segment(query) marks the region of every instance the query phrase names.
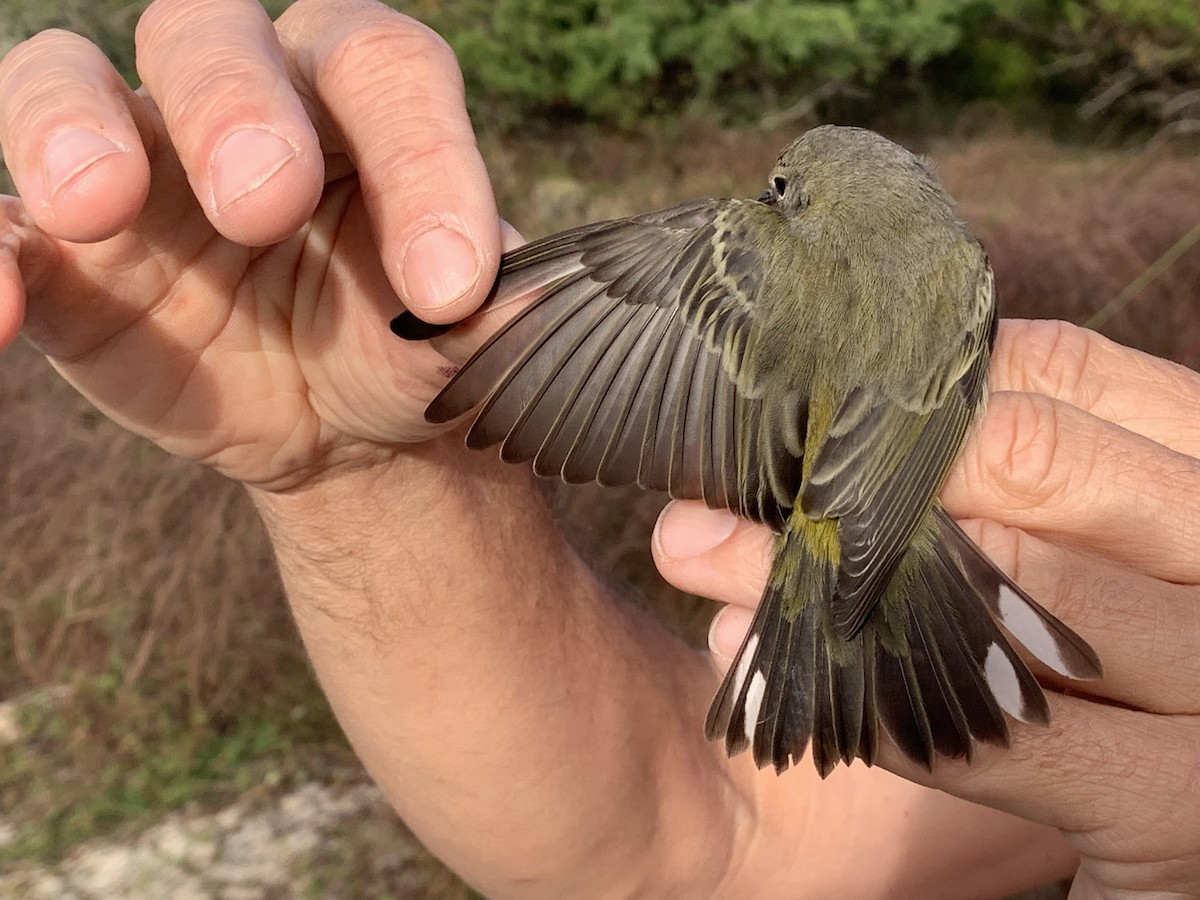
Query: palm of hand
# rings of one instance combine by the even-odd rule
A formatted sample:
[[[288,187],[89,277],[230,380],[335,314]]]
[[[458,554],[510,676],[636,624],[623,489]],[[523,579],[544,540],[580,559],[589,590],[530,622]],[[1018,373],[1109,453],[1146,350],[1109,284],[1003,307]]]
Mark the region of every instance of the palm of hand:
[[[382,268],[355,177],[328,183],[312,217],[296,234],[266,248],[243,247],[221,236],[206,219],[174,157],[153,161],[150,199],[130,226],[108,240],[84,244],[55,240],[31,225],[18,199],[5,198],[3,212],[20,241],[20,262],[27,281],[26,335],[45,351],[60,371],[105,413],[173,453],[208,463],[229,476],[267,489],[288,489],[323,471],[384,461],[401,445],[428,439],[441,430],[424,422],[421,411],[435,392],[446,360],[429,345],[398,342],[386,329],[399,304]]]

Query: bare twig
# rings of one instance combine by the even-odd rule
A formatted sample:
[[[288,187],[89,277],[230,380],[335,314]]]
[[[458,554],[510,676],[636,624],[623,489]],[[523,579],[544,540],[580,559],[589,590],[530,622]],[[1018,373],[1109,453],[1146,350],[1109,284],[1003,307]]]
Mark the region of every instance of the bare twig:
[[[1200,221],[1169,248],[1153,263],[1147,267],[1120,292],[1085,322],[1084,327],[1092,329],[1099,329],[1133,300],[1140,292],[1157,278],[1188,250],[1200,240]]]
[[[780,126],[810,118],[819,104],[836,96],[846,96],[860,98],[868,96],[864,90],[839,81],[831,81],[815,89],[786,109],[770,112],[760,118],[760,127],[770,130]]]

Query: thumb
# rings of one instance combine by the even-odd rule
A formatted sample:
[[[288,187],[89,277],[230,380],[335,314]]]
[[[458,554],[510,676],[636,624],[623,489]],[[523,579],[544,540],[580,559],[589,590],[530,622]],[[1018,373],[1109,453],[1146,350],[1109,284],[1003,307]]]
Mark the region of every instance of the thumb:
[[[740,518],[725,510],[714,510],[697,501],[674,501],[666,506],[658,519],[652,539],[652,551],[656,565],[664,579],[679,589],[730,604],[715,617],[710,628],[709,645],[719,668],[726,669],[744,638],[764,588],[774,552],[775,537],[767,527]]]

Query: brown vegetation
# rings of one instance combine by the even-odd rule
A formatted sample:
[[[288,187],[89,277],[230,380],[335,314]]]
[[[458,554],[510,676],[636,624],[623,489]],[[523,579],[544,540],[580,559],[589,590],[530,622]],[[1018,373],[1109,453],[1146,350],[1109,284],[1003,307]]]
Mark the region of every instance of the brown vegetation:
[[[28,346],[18,344],[3,355],[0,390],[0,540],[5,549],[0,559],[0,647],[13,664],[0,668],[0,697],[25,688],[113,671],[126,689],[145,681],[173,683],[195,705],[208,709],[225,709],[274,686],[302,659],[292,636],[267,541],[239,487],[205,469],[173,458],[101,417]]]
[[[1200,157],[1162,148],[1144,153],[1065,152],[1048,143],[1008,137],[980,141],[936,155],[945,180],[962,203],[964,213],[989,251],[996,274],[1002,312],[1009,317],[1059,318],[1083,324],[1200,223]],[[1200,243],[1195,243],[1098,330],[1120,342],[1193,367],[1200,367]]]

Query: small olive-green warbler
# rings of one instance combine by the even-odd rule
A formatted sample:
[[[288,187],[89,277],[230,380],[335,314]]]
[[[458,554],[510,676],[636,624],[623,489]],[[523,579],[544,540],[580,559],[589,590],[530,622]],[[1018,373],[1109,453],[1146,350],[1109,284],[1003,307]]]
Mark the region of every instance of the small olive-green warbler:
[[[941,508],[936,496],[985,397],[988,362],[998,323],[994,282],[985,252],[957,216],[953,199],[927,165],[903,148],[863,128],[823,126],[785,147],[758,200],[702,200],[553,234],[504,255],[494,293],[499,302],[536,294],[530,306],[478,350],[426,410],[429,422],[447,422],[482,404],[466,439],[473,449],[501,443],[501,457],[569,482],[632,483],[730,510],[778,531],[773,567],[751,628],[711,706],[705,729],[733,754],[751,747],[755,763],[782,771],[809,746],[822,776],[840,761],[875,760],[881,724],[904,754],[929,768],[936,755],[970,758],[974,741],[1009,744],[1005,712],[1022,721],[1046,723],[1050,714],[1041,687],[1005,636],[1010,635],[1049,668],[1069,678],[1098,678],[1101,665],[1092,649],[988,560]],[[404,338],[429,337],[438,330],[404,314],[392,326]]]

